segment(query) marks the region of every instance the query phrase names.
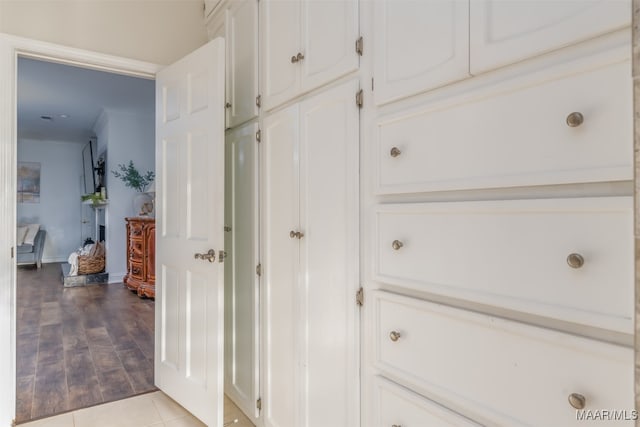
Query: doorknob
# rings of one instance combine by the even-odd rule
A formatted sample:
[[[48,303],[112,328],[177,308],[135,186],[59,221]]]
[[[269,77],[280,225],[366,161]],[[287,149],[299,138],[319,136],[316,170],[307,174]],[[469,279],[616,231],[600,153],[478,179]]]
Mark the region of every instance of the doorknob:
[[[198,259],[207,260],[212,263],[215,261],[215,250],[211,249],[206,253],[195,253],[193,258]]]

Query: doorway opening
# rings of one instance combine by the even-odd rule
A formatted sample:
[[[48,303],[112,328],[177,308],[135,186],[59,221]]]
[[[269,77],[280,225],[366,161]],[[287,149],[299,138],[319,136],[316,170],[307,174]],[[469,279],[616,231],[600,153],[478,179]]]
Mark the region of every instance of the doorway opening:
[[[17,148],[18,194],[15,213],[17,225],[36,224],[42,237],[36,263],[22,266],[21,258],[22,234],[17,231],[16,325],[16,422],[23,422],[156,390],[154,383],[154,300],[139,297],[122,285],[128,262],[124,218],[137,215],[132,200],[135,193],[109,172],[131,161],[142,171],[155,169],[155,85],[153,80],[19,56],[17,71]],[[90,256],[98,241],[102,243],[105,256]],[[80,257],[71,257],[80,247],[89,252]],[[101,260],[103,265],[85,265]],[[23,169],[33,172],[22,177]],[[72,274],[74,261],[79,270]]]

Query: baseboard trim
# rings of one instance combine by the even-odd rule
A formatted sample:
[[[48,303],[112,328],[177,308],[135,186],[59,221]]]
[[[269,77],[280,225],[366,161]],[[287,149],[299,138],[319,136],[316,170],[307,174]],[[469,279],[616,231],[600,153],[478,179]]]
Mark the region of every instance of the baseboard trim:
[[[108,282],[109,284],[116,283],[122,283],[124,277],[126,273],[119,273],[113,274],[115,273],[109,273],[109,278]]]

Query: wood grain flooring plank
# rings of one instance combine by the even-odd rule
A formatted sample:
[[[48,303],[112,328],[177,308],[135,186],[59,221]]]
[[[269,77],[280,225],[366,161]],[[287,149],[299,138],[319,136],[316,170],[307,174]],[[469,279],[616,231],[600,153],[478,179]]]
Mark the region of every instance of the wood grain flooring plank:
[[[29,376],[19,376],[17,379],[16,402],[16,420],[19,422],[25,421],[31,419],[31,413],[34,391],[35,375],[31,375]]]
[[[100,384],[100,388],[105,401],[121,399],[135,394],[124,368],[121,368],[110,371],[98,371],[98,379]]]
[[[41,417],[48,416],[65,411],[69,409],[68,400],[68,393],[65,374],[64,361],[60,361],[55,363],[43,364],[39,364],[35,384],[32,411],[32,417],[36,418]]]

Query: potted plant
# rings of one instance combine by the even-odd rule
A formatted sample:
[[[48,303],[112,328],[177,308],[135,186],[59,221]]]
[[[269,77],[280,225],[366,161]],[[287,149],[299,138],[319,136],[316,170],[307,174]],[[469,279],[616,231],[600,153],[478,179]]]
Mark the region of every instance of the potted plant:
[[[137,191],[138,193],[134,198],[134,211],[136,215],[145,216],[151,214],[153,210],[152,198],[150,194],[144,193],[153,182],[155,178],[155,173],[152,171],[147,171],[144,175],[139,172],[131,160],[128,165],[120,164],[118,166],[119,171],[111,171],[113,175],[123,181],[127,187],[131,188]]]

